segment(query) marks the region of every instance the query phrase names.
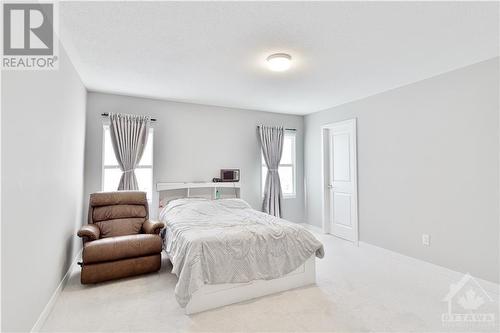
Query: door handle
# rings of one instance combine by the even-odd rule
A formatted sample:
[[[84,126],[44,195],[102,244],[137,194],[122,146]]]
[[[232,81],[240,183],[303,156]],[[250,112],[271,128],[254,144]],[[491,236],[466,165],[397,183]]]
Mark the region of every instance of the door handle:
[[[333,189],[334,188],[332,184],[328,184],[328,188],[331,189]]]

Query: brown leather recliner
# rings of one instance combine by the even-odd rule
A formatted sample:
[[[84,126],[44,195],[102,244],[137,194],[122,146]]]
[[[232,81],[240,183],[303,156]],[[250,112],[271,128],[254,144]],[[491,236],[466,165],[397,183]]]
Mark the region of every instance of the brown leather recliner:
[[[89,202],[88,224],[83,226],[78,232],[78,236],[83,239],[83,245],[81,279],[81,284],[89,284],[151,272],[158,271],[161,266],[162,241],[159,235],[160,230],[164,227],[164,223],[149,220],[148,204],[145,192],[131,191],[119,191],[117,192],[103,192],[91,194]]]

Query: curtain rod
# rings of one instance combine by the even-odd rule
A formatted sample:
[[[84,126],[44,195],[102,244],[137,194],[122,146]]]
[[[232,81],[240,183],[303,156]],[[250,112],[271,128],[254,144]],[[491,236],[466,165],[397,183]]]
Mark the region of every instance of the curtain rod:
[[[284,128],[284,130],[289,131],[296,131],[296,129],[294,128]],[[258,128],[262,127],[260,126],[260,125],[256,127]]]
[[[296,131],[296,129],[294,128],[285,128],[285,130],[290,131]],[[109,115],[109,113],[102,113],[101,116],[106,117],[110,116]],[[157,121],[157,119],[153,118],[149,119],[153,122]],[[257,128],[260,128],[260,126],[257,126]]]
[[[106,117],[110,116],[109,115],[109,113],[102,113],[101,116]],[[154,118],[149,119],[153,122],[155,122],[158,120]]]

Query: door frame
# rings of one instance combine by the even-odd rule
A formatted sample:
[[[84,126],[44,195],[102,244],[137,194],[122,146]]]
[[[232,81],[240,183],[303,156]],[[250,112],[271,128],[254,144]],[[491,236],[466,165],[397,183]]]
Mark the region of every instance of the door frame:
[[[354,146],[352,147],[354,158],[354,167],[355,174],[353,178],[354,185],[353,194],[354,202],[356,207],[354,216],[353,217],[353,227],[355,235],[354,243],[357,245],[359,241],[358,198],[358,179],[357,156],[357,119],[355,118],[345,120],[331,123],[321,126],[321,187],[322,209],[322,229],[325,234],[331,234],[330,215],[331,210],[329,197],[330,193],[328,186],[330,182],[328,173],[330,169],[329,142],[329,131],[335,127],[345,125],[351,125],[354,131],[353,136]]]

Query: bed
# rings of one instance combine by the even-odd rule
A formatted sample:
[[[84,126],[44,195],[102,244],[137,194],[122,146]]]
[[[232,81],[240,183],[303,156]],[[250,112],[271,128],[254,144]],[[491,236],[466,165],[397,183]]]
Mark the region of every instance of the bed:
[[[185,308],[186,314],[191,314],[250,299],[298,287],[315,283],[315,257],[323,257],[324,253],[323,246],[311,233],[301,226],[252,209],[248,204],[240,198],[239,183],[162,183],[157,185],[160,210],[158,218],[166,224],[165,249],[173,265],[172,272],[178,276],[178,282],[175,289],[175,296],[180,306]]]

